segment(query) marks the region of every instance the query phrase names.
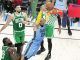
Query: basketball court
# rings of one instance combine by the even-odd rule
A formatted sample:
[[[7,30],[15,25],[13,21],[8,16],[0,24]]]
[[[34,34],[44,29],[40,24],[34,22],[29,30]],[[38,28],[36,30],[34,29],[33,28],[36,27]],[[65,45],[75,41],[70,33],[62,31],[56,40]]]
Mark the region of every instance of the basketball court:
[[[70,27],[73,29],[72,32],[73,33],[72,36],[69,36],[67,32],[66,28],[63,28],[60,35],[57,30],[56,28],[55,30],[55,36],[52,40],[52,45],[53,43],[52,48],[52,56],[50,60],[80,60],[80,26],[79,28],[77,23],[75,24],[73,25],[75,26]],[[2,44],[3,46],[2,39],[5,37],[9,37],[14,44],[15,42],[13,36],[13,32],[12,34],[13,31],[12,26],[12,22],[7,28],[0,33],[0,58],[1,60],[2,52]],[[44,50],[46,51],[40,54],[41,55],[36,55],[29,59],[30,60],[44,60],[47,55],[48,51],[47,49],[49,49],[47,47],[48,43],[47,45],[47,40],[45,36],[44,41],[45,41],[44,44],[46,50]],[[29,26],[27,26],[25,30],[26,32],[25,41],[29,41],[28,42],[32,39],[33,35],[33,27]],[[5,22],[1,21],[0,22],[0,29],[2,27]],[[25,46],[27,46],[27,45],[26,43],[23,50],[25,50]],[[56,20],[56,25],[54,26],[57,26],[57,22]]]

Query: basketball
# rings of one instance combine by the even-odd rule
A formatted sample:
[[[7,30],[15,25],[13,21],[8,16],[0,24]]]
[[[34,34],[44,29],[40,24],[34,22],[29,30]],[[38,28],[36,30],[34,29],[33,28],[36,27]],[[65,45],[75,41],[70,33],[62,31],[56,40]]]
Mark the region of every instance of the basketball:
[[[53,8],[53,4],[51,2],[47,2],[46,5],[47,10],[52,10]]]

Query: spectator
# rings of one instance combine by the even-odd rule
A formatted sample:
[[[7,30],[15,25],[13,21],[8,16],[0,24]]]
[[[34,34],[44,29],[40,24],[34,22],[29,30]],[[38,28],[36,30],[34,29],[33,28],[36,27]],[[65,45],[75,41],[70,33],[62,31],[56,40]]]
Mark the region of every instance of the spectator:
[[[22,0],[12,0],[13,6],[14,7],[18,5],[22,5]]]
[[[8,12],[12,13],[13,11],[12,1],[10,0],[3,0],[3,6],[6,11],[7,12]]]

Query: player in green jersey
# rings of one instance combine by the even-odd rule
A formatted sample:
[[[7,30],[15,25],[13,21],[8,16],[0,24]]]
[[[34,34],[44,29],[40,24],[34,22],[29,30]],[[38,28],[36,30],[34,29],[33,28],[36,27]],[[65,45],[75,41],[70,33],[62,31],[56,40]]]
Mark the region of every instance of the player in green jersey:
[[[16,44],[17,43],[20,43],[24,41],[25,33],[24,29],[25,31],[25,24],[29,23],[27,21],[27,14],[23,12],[21,12],[21,7],[19,5],[15,7],[15,12],[9,16],[8,20],[7,20],[5,25],[0,29],[0,32],[6,28],[11,21],[13,22],[13,35],[15,39]],[[17,49],[17,53],[21,55],[21,52],[22,48],[21,47],[23,46],[18,46]]]
[[[19,55],[15,52],[17,52],[15,47],[22,45],[21,46],[25,43],[25,42],[14,44],[11,42],[9,38],[5,37],[4,39],[3,37],[3,41],[2,52],[2,56],[1,60],[19,60]]]
[[[45,32],[45,36],[47,37],[48,45],[48,53],[45,59],[43,60],[49,60],[51,57],[52,45],[52,38],[54,37],[54,33],[55,27],[54,29],[55,25],[55,20],[59,20],[58,21],[59,28],[58,29],[59,33],[61,33],[61,20],[60,15],[56,14],[52,14],[48,13],[52,10],[50,10],[45,6],[47,5],[43,6],[44,10],[46,7],[46,11],[44,11],[46,14],[42,16],[46,21],[45,25],[46,23]],[[43,45],[44,41],[42,41],[40,49],[37,53],[38,54],[40,54],[45,51],[45,49]],[[45,16],[46,18],[47,19],[44,18]],[[51,2],[50,1],[50,3],[51,3]],[[43,12],[42,11],[42,13],[43,13]]]

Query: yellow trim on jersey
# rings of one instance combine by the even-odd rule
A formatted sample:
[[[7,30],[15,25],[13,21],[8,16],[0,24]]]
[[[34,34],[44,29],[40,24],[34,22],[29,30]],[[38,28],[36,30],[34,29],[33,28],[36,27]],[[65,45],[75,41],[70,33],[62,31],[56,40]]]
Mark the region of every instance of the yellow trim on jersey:
[[[42,17],[42,12],[41,10],[38,14],[36,22],[37,26],[39,24]]]

